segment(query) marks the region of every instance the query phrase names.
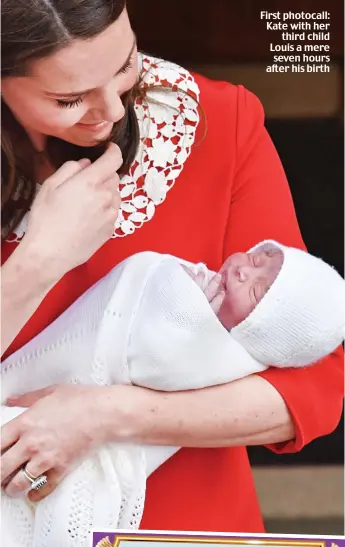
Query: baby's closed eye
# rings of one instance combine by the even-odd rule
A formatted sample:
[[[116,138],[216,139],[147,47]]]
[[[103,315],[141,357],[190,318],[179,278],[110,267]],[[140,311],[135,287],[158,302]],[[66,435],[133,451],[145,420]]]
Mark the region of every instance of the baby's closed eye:
[[[258,303],[260,302],[265,295],[267,291],[267,287],[266,289],[262,282],[256,282],[252,285],[251,290],[251,291],[255,301]]]

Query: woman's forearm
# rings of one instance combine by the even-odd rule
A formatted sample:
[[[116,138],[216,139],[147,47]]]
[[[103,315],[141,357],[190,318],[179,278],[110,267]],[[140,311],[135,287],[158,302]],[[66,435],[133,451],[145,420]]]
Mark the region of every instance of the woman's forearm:
[[[26,243],[25,238],[19,245],[1,268],[1,356],[6,351],[12,342],[36,310],[53,285],[58,281],[51,270],[51,264],[38,253],[31,244]]]
[[[285,442],[294,438],[294,425],[286,405],[279,393],[264,379],[255,375],[228,384],[194,391],[169,393],[157,392],[138,387],[126,386],[118,386],[107,388],[108,392],[104,399],[104,421],[108,440],[127,441],[146,444],[198,447],[210,447],[256,445]]]

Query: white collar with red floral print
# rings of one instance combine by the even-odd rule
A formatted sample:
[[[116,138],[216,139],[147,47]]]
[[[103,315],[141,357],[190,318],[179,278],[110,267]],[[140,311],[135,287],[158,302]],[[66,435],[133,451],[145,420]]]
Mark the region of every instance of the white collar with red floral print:
[[[133,233],[154,216],[156,207],[164,202],[168,192],[173,186],[191,152],[191,148],[195,140],[196,131],[199,121],[198,103],[200,94],[198,86],[193,77],[188,71],[173,63],[139,53],[142,81],[142,87],[149,88],[144,99],[136,99],[135,107],[140,131],[140,142],[135,159],[126,175],[122,177],[120,183],[121,205],[118,218],[114,227],[113,238],[124,237]],[[13,242],[19,242],[27,230],[27,214],[7,240]],[[156,91],[152,86],[160,86]],[[166,89],[160,88],[166,85]]]

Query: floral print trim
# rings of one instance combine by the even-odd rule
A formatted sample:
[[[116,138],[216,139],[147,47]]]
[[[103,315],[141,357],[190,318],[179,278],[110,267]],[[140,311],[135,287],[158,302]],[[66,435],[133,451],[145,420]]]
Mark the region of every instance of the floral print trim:
[[[199,89],[193,77],[188,71],[173,63],[139,53],[139,58],[143,88],[149,88],[144,99],[136,99],[135,107],[140,131],[140,142],[136,156],[127,174],[121,177],[120,185],[121,203],[118,218],[114,227],[113,238],[124,237],[131,234],[154,216],[156,207],[163,203],[169,191],[173,186],[191,152],[191,148],[195,140],[196,131],[199,121],[198,103],[200,94]],[[23,237],[27,228],[27,214],[6,241],[17,242]],[[157,89],[151,88],[157,85]]]

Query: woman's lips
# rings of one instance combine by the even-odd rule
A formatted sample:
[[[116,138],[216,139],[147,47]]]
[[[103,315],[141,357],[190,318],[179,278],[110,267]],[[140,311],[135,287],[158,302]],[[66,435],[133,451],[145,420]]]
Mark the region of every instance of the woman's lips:
[[[106,121],[102,121],[94,124],[89,124],[79,123],[77,124],[81,129],[92,132],[99,132],[109,128],[113,125],[113,122]]]

